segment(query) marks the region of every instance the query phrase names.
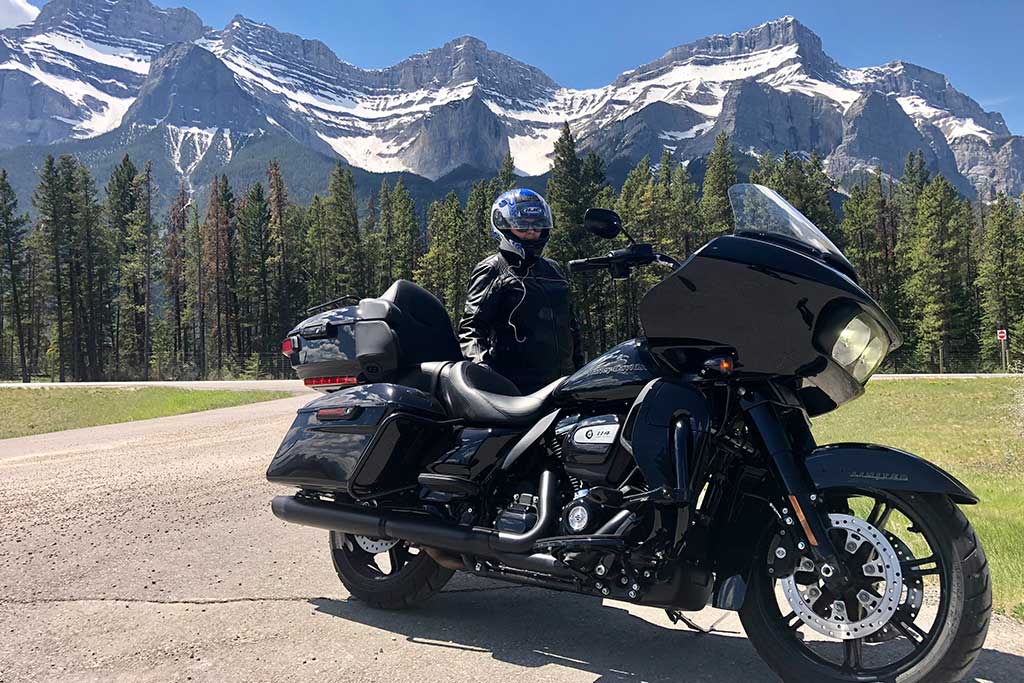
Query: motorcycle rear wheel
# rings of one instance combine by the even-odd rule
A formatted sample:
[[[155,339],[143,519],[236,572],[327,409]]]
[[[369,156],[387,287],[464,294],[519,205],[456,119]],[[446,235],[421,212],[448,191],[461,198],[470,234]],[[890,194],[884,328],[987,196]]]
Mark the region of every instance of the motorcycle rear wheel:
[[[915,532],[927,538],[935,567],[926,573],[940,576],[943,594],[930,630],[918,645],[909,638],[922,630],[898,624],[905,633],[879,633],[870,638],[842,641],[831,647],[843,649],[842,663],[821,656],[821,639],[815,633],[799,633],[804,626],[793,612],[784,617],[776,587],[776,580],[768,575],[765,560],[771,533],[758,551],[747,596],[740,617],[748,637],[759,654],[784,682],[820,681],[826,683],[894,682],[905,683],[953,683],[962,679],[973,665],[983,645],[991,615],[991,589],[987,559],[974,531],[964,514],[948,497],[879,491],[866,494],[889,502],[908,524],[888,522],[893,533],[898,531]],[[893,644],[912,648],[911,654],[896,662],[873,669],[866,665],[877,663],[879,651],[874,648]],[[922,565],[922,560],[911,560],[903,569],[909,574]],[[886,529],[884,520],[878,528]]]
[[[420,604],[443,589],[454,573],[438,564],[424,552],[401,541],[395,542],[361,538],[335,531],[330,531],[330,544],[332,559],[338,577],[352,596],[376,608],[395,610],[406,609]]]

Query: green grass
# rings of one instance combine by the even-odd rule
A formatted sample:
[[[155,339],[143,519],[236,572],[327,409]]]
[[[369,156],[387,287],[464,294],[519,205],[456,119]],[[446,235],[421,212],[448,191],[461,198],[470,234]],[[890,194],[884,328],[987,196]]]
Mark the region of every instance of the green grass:
[[[291,396],[288,392],[270,391],[195,390],[164,387],[116,388],[74,388],[45,388],[0,389],[0,439],[167,416],[241,405]]]
[[[983,542],[991,567],[995,609],[1024,620],[1024,380],[1001,378],[946,380],[891,380],[870,382],[865,396],[829,415],[814,420],[814,434],[819,443],[862,441],[894,446],[929,459],[959,478],[981,498],[980,505],[963,507]]]

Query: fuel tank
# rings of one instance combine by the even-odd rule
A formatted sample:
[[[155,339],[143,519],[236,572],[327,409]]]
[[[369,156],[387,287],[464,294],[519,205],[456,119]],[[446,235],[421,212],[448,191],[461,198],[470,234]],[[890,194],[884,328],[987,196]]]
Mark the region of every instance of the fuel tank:
[[[584,366],[563,383],[553,395],[557,405],[590,402],[596,403],[630,400],[636,397],[646,384],[655,378],[661,376],[662,371],[648,350],[645,340],[633,339],[618,345]]]

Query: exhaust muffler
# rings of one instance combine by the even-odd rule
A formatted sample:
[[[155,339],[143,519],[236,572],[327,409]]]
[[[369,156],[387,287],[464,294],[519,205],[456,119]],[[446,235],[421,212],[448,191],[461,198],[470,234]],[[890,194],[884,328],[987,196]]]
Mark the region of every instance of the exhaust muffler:
[[[346,507],[322,501],[291,496],[277,496],[272,501],[272,510],[275,516],[287,522],[357,535],[404,540],[423,546],[484,557],[494,557],[507,553],[517,554],[529,551],[555,521],[558,513],[558,495],[553,474],[549,470],[541,473],[538,495],[538,515],[536,524],[525,533],[517,534],[479,527],[467,527],[410,512],[392,511],[360,507]]]

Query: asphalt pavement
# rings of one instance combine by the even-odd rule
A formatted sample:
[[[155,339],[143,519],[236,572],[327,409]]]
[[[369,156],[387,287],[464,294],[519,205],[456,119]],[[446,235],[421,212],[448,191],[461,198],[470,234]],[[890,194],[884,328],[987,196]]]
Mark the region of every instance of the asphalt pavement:
[[[731,615],[709,636],[672,626],[661,611],[456,575],[445,591],[417,610],[380,612],[350,598],[336,578],[327,551],[327,533],[282,523],[270,514],[269,498],[285,490],[265,482],[264,471],[295,410],[310,398],[309,394],[275,401],[188,415],[0,441],[0,681],[277,681],[281,680],[402,681],[774,681]],[[973,675],[988,681],[1024,680],[1024,625],[998,617]],[[723,614],[709,611],[694,617],[706,627]]]

